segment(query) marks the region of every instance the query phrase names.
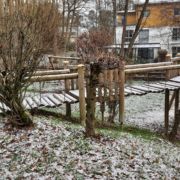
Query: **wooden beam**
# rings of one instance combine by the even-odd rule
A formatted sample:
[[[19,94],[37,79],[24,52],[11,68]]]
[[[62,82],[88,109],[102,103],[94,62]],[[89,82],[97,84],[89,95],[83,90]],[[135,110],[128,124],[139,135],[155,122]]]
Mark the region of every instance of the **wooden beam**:
[[[50,58],[59,59],[72,60],[83,60],[81,58],[75,57],[65,57],[57,56],[49,55],[48,57]]]
[[[81,125],[85,126],[86,124],[86,118],[85,103],[85,96],[84,81],[84,65],[78,65],[78,75],[79,79],[78,77],[79,91],[79,101],[80,115],[80,119]]]
[[[180,65],[169,65],[171,66],[166,66],[152,67],[145,68],[133,69],[129,69],[125,70],[126,75],[127,74],[138,73],[146,72],[159,71],[169,70],[180,69]]]
[[[174,91],[169,104],[169,110],[170,110],[175,97],[175,92],[177,91]]]
[[[70,103],[66,103],[66,115],[67,117],[71,117],[71,104]],[[65,92],[68,93],[70,89],[70,84],[69,79],[65,79]],[[64,61],[63,63],[64,69],[68,69],[69,62],[68,61]]]
[[[40,76],[34,76],[29,79],[27,77],[26,79],[31,82],[35,82],[46,81],[61,80],[70,79],[74,79],[78,77],[78,73],[73,73],[75,74],[69,74],[55,75]]]
[[[140,68],[153,67],[164,66],[168,66],[174,64],[171,62],[163,62],[159,63],[149,63],[145,64],[131,65],[127,65],[126,64],[125,69],[136,69]]]
[[[125,77],[124,62],[122,62],[122,66],[119,70],[119,78],[120,82],[119,89],[119,118],[121,129],[123,129],[124,113],[124,87]]]
[[[164,133],[167,137],[168,134],[169,122],[169,91],[167,88],[165,91],[165,129]]]
[[[175,90],[175,107],[174,118],[177,111],[178,111],[179,105],[179,88],[176,92]]]

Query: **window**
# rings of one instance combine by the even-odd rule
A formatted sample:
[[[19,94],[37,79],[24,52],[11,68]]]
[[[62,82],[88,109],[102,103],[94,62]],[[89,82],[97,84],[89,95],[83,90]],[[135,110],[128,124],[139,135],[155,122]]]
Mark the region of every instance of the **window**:
[[[139,43],[148,43],[149,39],[149,30],[141,30],[139,34]]]
[[[180,8],[174,8],[174,16],[180,16]]]
[[[172,56],[175,57],[176,57],[177,53],[180,53],[180,47],[172,47]]]
[[[131,30],[126,30],[125,41],[126,42],[130,42],[130,40],[131,40],[133,36],[133,32],[135,31]]]
[[[121,23],[123,26],[124,22],[124,15],[121,15]]]
[[[138,51],[138,56],[143,59],[147,59],[145,60],[150,59],[154,59],[154,49],[152,48],[139,48]]]
[[[174,41],[180,41],[180,28],[173,28],[173,32],[172,39]]]
[[[150,10],[145,10],[144,17],[142,18],[149,18],[150,16]],[[141,14],[142,10],[140,10],[139,17]]]

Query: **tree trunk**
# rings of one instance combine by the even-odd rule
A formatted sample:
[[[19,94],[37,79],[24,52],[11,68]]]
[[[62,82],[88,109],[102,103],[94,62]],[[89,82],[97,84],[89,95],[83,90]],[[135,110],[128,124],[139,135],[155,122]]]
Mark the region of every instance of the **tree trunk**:
[[[87,103],[86,107],[87,111],[86,129],[86,134],[89,136],[93,136],[95,133],[95,101],[96,91],[96,87],[92,87],[94,88],[89,88],[87,96],[88,97],[87,99]]]
[[[126,53],[126,57],[128,57],[129,56],[133,45],[136,38],[139,33],[140,26],[142,22],[146,8],[149,2],[149,0],[146,0],[144,6],[143,5],[143,10],[142,11],[139,20],[138,18],[138,23],[137,23],[135,31],[132,38],[130,42]]]
[[[121,45],[120,56],[124,56],[124,47],[126,32],[127,18],[128,6],[129,0],[126,0],[125,10],[124,15],[124,22],[123,27],[122,40]]]
[[[28,113],[25,109],[21,102],[18,101],[20,100],[16,100],[16,101],[13,102],[15,103],[12,103],[11,107],[10,107],[12,115],[12,118],[15,118],[13,117],[14,115],[17,119],[16,120],[22,124],[24,126],[29,126],[33,125],[33,122]]]
[[[175,120],[173,128],[169,136],[169,140],[173,142],[174,142],[176,137],[180,122],[180,110],[178,110],[177,112],[176,110],[175,119]]]
[[[95,133],[95,104],[96,90],[96,86],[98,83],[98,81],[97,80],[100,72],[99,65],[97,65],[93,63],[91,63],[90,66],[90,71],[91,69],[90,76],[90,82],[88,86],[87,84],[87,103],[86,107],[87,111],[86,130],[86,134],[89,136],[93,136]]]
[[[113,0],[112,4],[113,2],[113,34],[114,40],[114,44],[118,44],[116,42],[116,12],[117,14],[116,9],[116,0]],[[116,50],[117,50],[117,49],[116,48]]]

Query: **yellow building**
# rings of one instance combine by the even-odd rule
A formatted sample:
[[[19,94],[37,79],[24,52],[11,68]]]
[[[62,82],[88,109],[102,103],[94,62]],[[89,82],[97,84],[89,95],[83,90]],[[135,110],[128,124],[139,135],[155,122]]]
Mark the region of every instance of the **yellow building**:
[[[143,20],[142,19],[141,29],[133,47],[133,53],[136,57],[136,59],[142,59],[148,61],[153,61],[157,56],[157,49],[167,49],[168,53],[174,56],[180,51],[180,2],[168,2],[163,2],[149,3],[146,9]],[[134,10],[128,10],[127,20],[127,24],[125,40],[125,48],[127,48],[129,43],[131,39],[142,10],[144,4],[134,4]],[[124,20],[124,11],[117,12],[118,18],[118,25],[116,31],[117,45],[121,45],[122,32]]]

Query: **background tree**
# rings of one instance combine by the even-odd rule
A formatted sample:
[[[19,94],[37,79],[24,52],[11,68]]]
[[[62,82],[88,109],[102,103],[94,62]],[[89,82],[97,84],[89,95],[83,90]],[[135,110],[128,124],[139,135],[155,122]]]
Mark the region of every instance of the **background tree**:
[[[101,30],[103,31],[93,31],[85,32],[80,36],[77,39],[75,45],[74,43],[74,48],[83,59],[87,58],[87,56],[93,53],[94,53],[99,50],[101,51],[101,47],[102,48],[105,46],[112,45],[113,43],[113,37],[106,32],[107,31]]]
[[[43,59],[43,55],[48,49],[54,45],[54,39],[58,38],[58,34],[57,30],[61,17],[58,11],[58,3],[52,2],[42,0],[37,2],[27,1],[23,3],[19,1],[5,1],[10,3],[1,5],[0,34],[1,43],[0,56],[0,69],[2,74],[0,84],[0,102],[4,105],[0,108],[7,117],[14,123],[21,125],[31,125],[33,124],[32,120],[22,103],[25,96],[26,89],[30,85],[29,80],[32,77],[35,70],[39,64]],[[5,106],[8,107],[11,112],[9,116],[3,108]]]

